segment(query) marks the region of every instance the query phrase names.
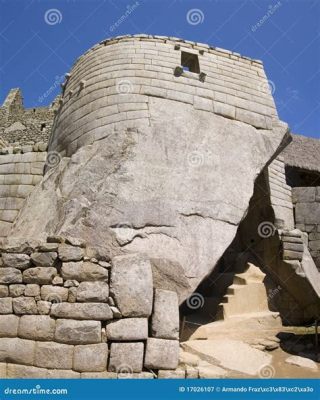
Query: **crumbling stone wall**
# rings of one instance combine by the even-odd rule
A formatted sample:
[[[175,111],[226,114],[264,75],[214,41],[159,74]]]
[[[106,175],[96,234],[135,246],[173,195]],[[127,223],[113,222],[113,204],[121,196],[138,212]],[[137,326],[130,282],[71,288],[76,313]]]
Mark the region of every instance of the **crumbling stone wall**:
[[[56,110],[57,101],[46,107],[40,107],[28,109],[24,109],[22,95],[20,89],[12,89],[5,100],[2,107],[0,107],[0,136],[1,140],[10,145],[32,145],[38,142],[47,142],[50,134]]]
[[[134,35],[105,40],[88,51],[78,59],[64,85],[64,90],[54,129],[55,133],[50,146],[50,150],[56,150],[69,157],[80,147],[106,137],[112,132],[124,127],[150,126],[149,100],[155,97],[191,105],[196,109],[221,115],[227,118],[245,122],[259,129],[272,129],[273,119],[278,120],[274,103],[263,68],[261,61],[247,58],[226,50],[211,47],[205,44],[186,41],[181,39],[147,35]],[[193,56],[198,58],[200,72],[184,71],[182,52],[187,54],[186,58]]]
[[[292,187],[296,227],[307,234],[308,240],[308,247],[311,255],[318,269],[320,270],[320,187]]]
[[[178,365],[179,351],[179,319],[178,298],[175,292],[158,289],[154,290],[151,266],[147,258],[138,254],[131,254],[109,258],[106,251],[86,247],[84,243],[74,238],[49,237],[46,243],[24,243],[13,239],[3,242],[1,246],[0,273],[0,357],[2,377],[45,377],[84,378],[95,377],[114,378],[118,376],[152,378],[161,370],[175,369]]]
[[[40,142],[33,145],[29,145],[10,147],[5,147],[0,150],[0,237],[6,237],[8,234],[14,221],[23,205],[26,198],[31,192],[36,184],[40,182],[42,178],[47,154],[46,149],[48,144]]]

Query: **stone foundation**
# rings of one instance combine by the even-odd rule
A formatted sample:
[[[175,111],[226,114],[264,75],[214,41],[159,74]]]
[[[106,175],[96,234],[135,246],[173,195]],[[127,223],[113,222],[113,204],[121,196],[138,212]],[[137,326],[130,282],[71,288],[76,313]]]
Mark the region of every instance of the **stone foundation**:
[[[0,347],[1,377],[15,378],[19,377],[68,378],[92,377],[111,378],[123,377],[152,378],[157,376],[159,370],[174,370],[178,367],[179,355],[179,313],[178,298],[175,292],[154,288],[150,261],[146,256],[139,254],[127,254],[110,258],[98,251],[93,258],[94,249],[86,247],[84,243],[72,238],[49,237],[47,243],[23,243],[14,239],[4,241],[1,246],[0,291]]]

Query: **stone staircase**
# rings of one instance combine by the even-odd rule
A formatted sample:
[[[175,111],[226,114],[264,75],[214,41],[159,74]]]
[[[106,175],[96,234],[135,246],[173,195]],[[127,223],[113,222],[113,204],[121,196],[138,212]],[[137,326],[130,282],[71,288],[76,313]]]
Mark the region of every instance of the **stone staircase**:
[[[245,272],[236,274],[234,275],[232,284],[228,287],[225,295],[222,299],[217,309],[216,320],[224,320],[228,318],[244,314],[256,313],[269,311],[266,289],[264,283],[265,274],[257,267],[252,264],[248,264],[248,268]]]

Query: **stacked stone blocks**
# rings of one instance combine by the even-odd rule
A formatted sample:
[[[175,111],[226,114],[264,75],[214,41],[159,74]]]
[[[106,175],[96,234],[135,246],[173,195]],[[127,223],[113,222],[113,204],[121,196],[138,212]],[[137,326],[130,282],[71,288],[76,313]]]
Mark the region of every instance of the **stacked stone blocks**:
[[[3,237],[7,236],[10,230],[11,226],[23,205],[26,197],[30,194],[36,184],[40,182],[42,178],[47,155],[47,143],[40,142],[33,145],[15,146],[11,146],[0,149],[0,236]]]
[[[212,48],[207,45],[171,38],[143,35],[135,35],[128,37],[121,37],[101,42],[78,59],[65,83],[57,119],[54,124],[55,137],[50,144],[50,149],[71,155],[80,147],[106,137],[111,133],[119,129],[150,125],[149,100],[154,97],[186,103],[198,110],[214,113],[252,125],[259,129],[272,129],[272,124],[277,115],[275,107],[261,62],[243,57],[238,54],[219,49]],[[205,80],[200,79],[199,74],[184,70],[180,76],[175,76],[174,70],[181,65],[181,51],[196,55],[199,59],[201,73],[205,75]]]
[[[296,227],[307,234],[308,240],[308,247],[312,257],[318,269],[320,270],[320,187],[295,187],[292,189],[293,193],[293,199],[295,214]]]
[[[83,242],[55,237],[49,237],[47,243],[23,243],[14,239],[4,241],[1,247],[2,251],[0,273],[0,358],[4,377],[103,377],[107,378],[126,377],[154,378],[159,370],[177,369],[179,356],[179,309],[177,293],[168,290],[154,289],[150,262],[144,255],[134,254],[116,256],[111,259],[107,256],[92,257],[92,250],[86,248]]]

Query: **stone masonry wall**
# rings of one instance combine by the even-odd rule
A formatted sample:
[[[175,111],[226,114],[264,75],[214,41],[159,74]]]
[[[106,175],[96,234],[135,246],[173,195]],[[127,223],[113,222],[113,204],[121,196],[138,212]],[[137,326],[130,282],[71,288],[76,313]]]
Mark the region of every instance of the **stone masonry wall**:
[[[292,188],[296,227],[302,231],[307,233],[308,237],[308,247],[312,257],[318,269],[320,270],[320,187],[296,187]]]
[[[22,95],[20,89],[12,89],[5,100],[2,107],[0,107],[0,139],[8,145],[32,145],[38,142],[47,142],[50,134],[56,110],[56,102],[47,107],[41,107],[26,109],[24,108]]]
[[[40,182],[42,178],[47,154],[46,149],[48,144],[40,142],[33,145],[28,145],[11,147],[7,147],[0,149],[0,237],[7,236],[15,219],[23,205],[26,198],[31,192],[36,184]]]
[[[205,44],[158,36],[134,35],[105,40],[80,57],[67,77],[54,128],[55,133],[49,146],[49,151],[57,151],[69,156],[82,146],[103,138],[118,129],[136,127],[140,125],[149,126],[153,119],[149,111],[148,100],[151,96],[193,105],[195,109],[217,114],[249,124],[262,129],[272,129],[273,120],[277,120],[277,115],[273,99],[269,89],[262,63],[257,60],[252,60],[226,50],[211,47]],[[198,73],[183,70],[181,56],[182,51],[195,55],[199,58],[200,69]]]
[[[284,159],[279,155],[266,169],[267,174],[267,178],[269,186],[270,196],[270,201],[275,214],[275,224],[277,228],[284,228],[290,230],[294,228],[293,209],[291,187],[287,185],[286,181]]]
[[[178,366],[179,352],[179,313],[177,293],[166,290],[154,289],[151,265],[147,258],[137,253],[114,257],[111,261],[105,250],[86,247],[84,243],[74,238],[48,237],[47,243],[25,243],[12,239],[4,241],[1,246],[0,274],[0,369],[2,377],[14,378],[23,377],[103,378],[134,377],[152,378],[160,374],[165,375],[167,370],[174,370]]]

